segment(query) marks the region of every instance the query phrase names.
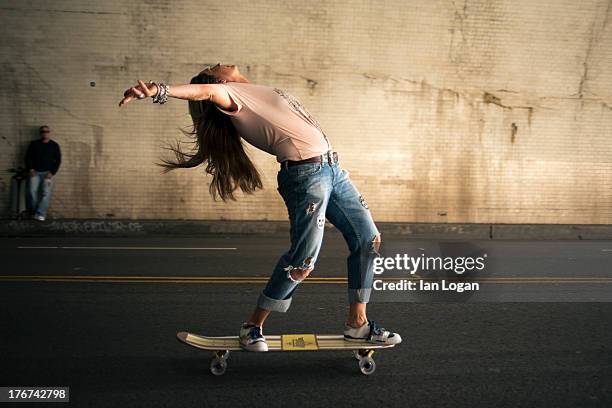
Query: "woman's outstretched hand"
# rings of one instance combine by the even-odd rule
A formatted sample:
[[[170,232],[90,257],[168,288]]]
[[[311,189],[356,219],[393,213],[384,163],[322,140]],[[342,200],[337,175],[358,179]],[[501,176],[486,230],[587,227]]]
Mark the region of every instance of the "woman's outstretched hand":
[[[144,99],[147,97],[151,97],[157,94],[158,90],[156,84],[146,84],[141,80],[137,80],[138,85],[133,87],[128,88],[124,93],[124,97],[119,103],[119,107],[120,107],[135,99]]]

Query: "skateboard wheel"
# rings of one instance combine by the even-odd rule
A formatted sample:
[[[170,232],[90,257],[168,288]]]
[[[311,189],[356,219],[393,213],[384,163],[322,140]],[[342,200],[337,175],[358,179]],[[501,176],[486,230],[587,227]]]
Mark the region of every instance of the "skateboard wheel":
[[[213,375],[219,376],[224,374],[226,370],[227,366],[227,362],[223,359],[213,358],[211,361],[210,366],[210,370]]]
[[[361,360],[362,356],[359,351],[360,350],[353,350],[352,352],[355,359],[359,361]]]
[[[374,373],[376,366],[375,361],[371,357],[365,356],[359,360],[359,368],[362,374],[367,375]]]

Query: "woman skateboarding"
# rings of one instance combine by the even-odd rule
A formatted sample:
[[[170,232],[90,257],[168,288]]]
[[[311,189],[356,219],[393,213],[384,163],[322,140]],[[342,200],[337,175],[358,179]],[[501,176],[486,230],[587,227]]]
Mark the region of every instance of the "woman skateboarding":
[[[120,107],[131,101],[151,97],[154,103],[164,104],[169,97],[188,100],[190,113],[193,123],[194,151],[182,152],[178,146],[170,148],[176,154],[176,161],[163,160],[162,166],[168,171],[178,168],[190,168],[204,164],[212,179],[209,189],[213,198],[235,199],[233,192],[239,188],[245,193],[250,194],[263,187],[257,170],[243,149],[241,138],[250,144],[275,156],[280,165],[277,176],[278,190],[287,207],[290,223],[291,248],[280,257],[268,282],[259,296],[256,307],[249,319],[241,326],[239,334],[241,347],[249,351],[267,351],[268,347],[262,331],[263,324],[271,311],[286,312],[291,304],[293,294],[301,282],[313,271],[321,246],[326,218],[341,231],[350,251],[347,261],[349,311],[344,329],[344,338],[349,341],[363,341],[381,344],[397,344],[401,342],[400,335],[380,327],[366,317],[366,306],[371,294],[373,279],[373,258],[379,255],[380,235],[365,201],[349,178],[348,172],[340,167],[337,154],[316,119],[310,115],[297,99],[282,89],[250,83],[239,71],[235,65],[218,65],[207,67],[185,85],[170,85],[139,80],[138,84],[125,91]]]

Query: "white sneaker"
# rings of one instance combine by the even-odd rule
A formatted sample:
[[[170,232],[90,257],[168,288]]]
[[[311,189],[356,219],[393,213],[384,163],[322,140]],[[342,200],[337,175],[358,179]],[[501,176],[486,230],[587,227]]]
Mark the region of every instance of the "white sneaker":
[[[45,217],[41,215],[36,215],[35,214],[34,219],[40,221],[45,221]]]
[[[363,342],[367,342],[379,344],[398,344],[402,341],[401,337],[398,333],[394,333],[377,326],[374,321],[369,320],[369,322],[358,328],[354,328],[345,324],[344,337],[346,341]]]
[[[240,330],[239,339],[240,346],[247,351],[251,351],[264,352],[268,351],[268,346],[265,338],[262,333],[262,327],[257,326],[253,325],[248,325],[247,323],[243,323]]]

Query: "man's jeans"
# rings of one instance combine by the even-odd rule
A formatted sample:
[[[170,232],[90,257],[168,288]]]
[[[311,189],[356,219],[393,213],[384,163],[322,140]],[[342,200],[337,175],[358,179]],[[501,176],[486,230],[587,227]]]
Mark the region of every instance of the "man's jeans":
[[[277,176],[278,190],[287,206],[290,223],[291,248],[280,257],[268,282],[258,299],[258,306],[263,309],[284,312],[289,308],[293,294],[299,284],[287,276],[295,268],[309,269],[314,267],[321,247],[326,217],[341,232],[348,245],[350,253],[347,259],[348,279],[348,295],[349,303],[368,303],[372,288],[373,278],[373,258],[379,255],[378,248],[379,240],[374,241],[380,233],[372,219],[367,204],[349,178],[348,173],[335,161],[331,166],[326,158],[323,162],[305,163],[288,167],[282,166]]]
[[[46,217],[53,184],[54,177],[47,179],[46,176],[49,171],[40,171],[34,176],[29,176],[29,193],[30,207],[35,214],[41,216]],[[41,196],[39,200],[39,193],[41,193]]]

